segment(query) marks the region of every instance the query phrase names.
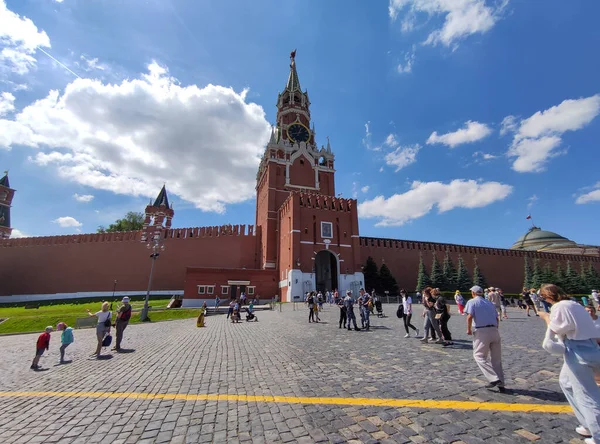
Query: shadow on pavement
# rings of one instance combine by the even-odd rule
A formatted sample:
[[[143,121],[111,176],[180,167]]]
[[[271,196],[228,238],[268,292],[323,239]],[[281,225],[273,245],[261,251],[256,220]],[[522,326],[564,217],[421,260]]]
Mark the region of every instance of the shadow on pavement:
[[[546,401],[563,402],[567,402],[566,398],[562,392],[549,391],[533,390],[526,389],[508,388],[507,386],[505,394],[516,396],[525,396],[537,399]]]
[[[124,354],[131,353],[135,352],[135,349],[123,349],[123,348],[119,350],[118,353]]]

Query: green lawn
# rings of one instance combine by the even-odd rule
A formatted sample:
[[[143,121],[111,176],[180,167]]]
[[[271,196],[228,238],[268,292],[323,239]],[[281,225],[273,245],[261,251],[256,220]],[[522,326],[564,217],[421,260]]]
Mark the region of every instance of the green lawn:
[[[0,334],[11,333],[42,332],[46,326],[52,325],[55,329],[58,322],[65,322],[70,326],[75,326],[75,319],[87,316],[87,309],[93,312],[100,311],[101,302],[89,302],[81,304],[63,304],[42,306],[38,309],[27,309],[20,307],[0,308],[0,319],[8,319],[0,324]],[[165,309],[170,299],[156,299],[150,301],[151,310],[149,316],[153,322],[160,321],[198,317],[199,309]],[[133,310],[140,310],[143,306],[143,301],[132,301]],[[129,323],[139,323],[139,312],[133,312]],[[113,314],[118,308],[121,303],[113,303]]]

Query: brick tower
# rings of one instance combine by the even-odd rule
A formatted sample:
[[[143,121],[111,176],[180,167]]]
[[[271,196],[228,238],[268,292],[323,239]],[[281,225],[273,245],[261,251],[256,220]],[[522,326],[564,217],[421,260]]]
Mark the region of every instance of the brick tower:
[[[301,89],[295,61],[296,50],[290,54],[290,71],[284,90],[278,95],[276,122],[259,167],[257,178],[257,203],[256,224],[260,229],[261,236],[259,257],[261,269],[278,269],[283,300],[292,300],[308,290],[329,290],[350,288],[350,283],[363,282],[360,266],[356,271],[356,264],[359,260],[358,237],[358,220],[356,210],[356,201],[335,198],[334,156],[328,139],[327,146],[317,147],[315,127],[311,121],[309,93]],[[343,246],[351,247],[352,251],[335,251]],[[324,207],[319,209],[309,207],[313,202]],[[351,238],[356,240],[356,246],[350,243]],[[340,211],[333,217],[332,211]]]
[[[170,228],[174,214],[174,210],[169,204],[168,197],[165,184],[162,188],[154,202],[150,201],[150,203],[145,210],[145,217],[141,241],[146,242],[160,235],[162,230]]]
[[[10,220],[10,210],[15,191],[14,189],[10,188],[8,173],[7,171],[0,180],[0,239],[5,239],[10,238],[12,231]]]

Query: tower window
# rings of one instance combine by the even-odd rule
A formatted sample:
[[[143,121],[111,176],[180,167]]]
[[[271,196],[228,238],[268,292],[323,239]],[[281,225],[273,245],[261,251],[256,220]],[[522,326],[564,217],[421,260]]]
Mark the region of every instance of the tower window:
[[[302,159],[300,159],[300,164],[303,165],[304,165],[304,160]]]

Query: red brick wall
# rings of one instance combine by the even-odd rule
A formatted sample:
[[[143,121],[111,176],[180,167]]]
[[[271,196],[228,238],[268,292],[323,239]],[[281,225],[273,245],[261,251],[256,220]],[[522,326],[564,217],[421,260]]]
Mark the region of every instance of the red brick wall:
[[[0,242],[0,295],[68,293],[91,291],[112,291],[114,279],[118,280],[117,289],[123,291],[146,290],[151,262],[149,256],[150,252],[140,240],[141,232],[125,233],[89,234],[4,240]],[[256,253],[258,236],[248,235],[245,226],[233,226],[229,235],[218,227],[167,230],[164,244],[166,249],[156,261],[152,289],[157,290],[181,290],[184,286],[185,268],[189,266],[204,267],[222,267],[257,268],[258,264]]]
[[[410,291],[415,291],[419,258],[421,252],[428,273],[430,272],[434,253],[441,265],[448,247],[456,268],[459,254],[463,257],[470,276],[472,276],[475,255],[481,271],[489,285],[501,288],[508,293],[519,293],[522,289],[524,265],[524,256],[529,256],[531,266],[535,258],[539,259],[541,267],[550,261],[554,270],[559,261],[565,269],[567,260],[571,261],[573,267],[579,271],[581,261],[587,265],[591,261],[600,271],[600,258],[566,255],[555,253],[522,252],[512,250],[410,241],[360,237],[360,253],[363,266],[368,256],[372,256],[379,267],[384,260],[396,279],[400,288],[404,288]]]
[[[255,297],[264,300],[270,299],[278,294],[277,271],[271,270],[243,269],[207,268],[201,268],[187,267],[185,278],[184,299],[210,299],[218,295],[225,300],[229,299],[229,295],[221,295],[221,286],[228,286],[228,280],[250,281],[250,286],[255,286],[255,294],[250,296],[250,298]],[[215,294],[211,295],[199,295],[197,289],[199,285],[215,285]]]

